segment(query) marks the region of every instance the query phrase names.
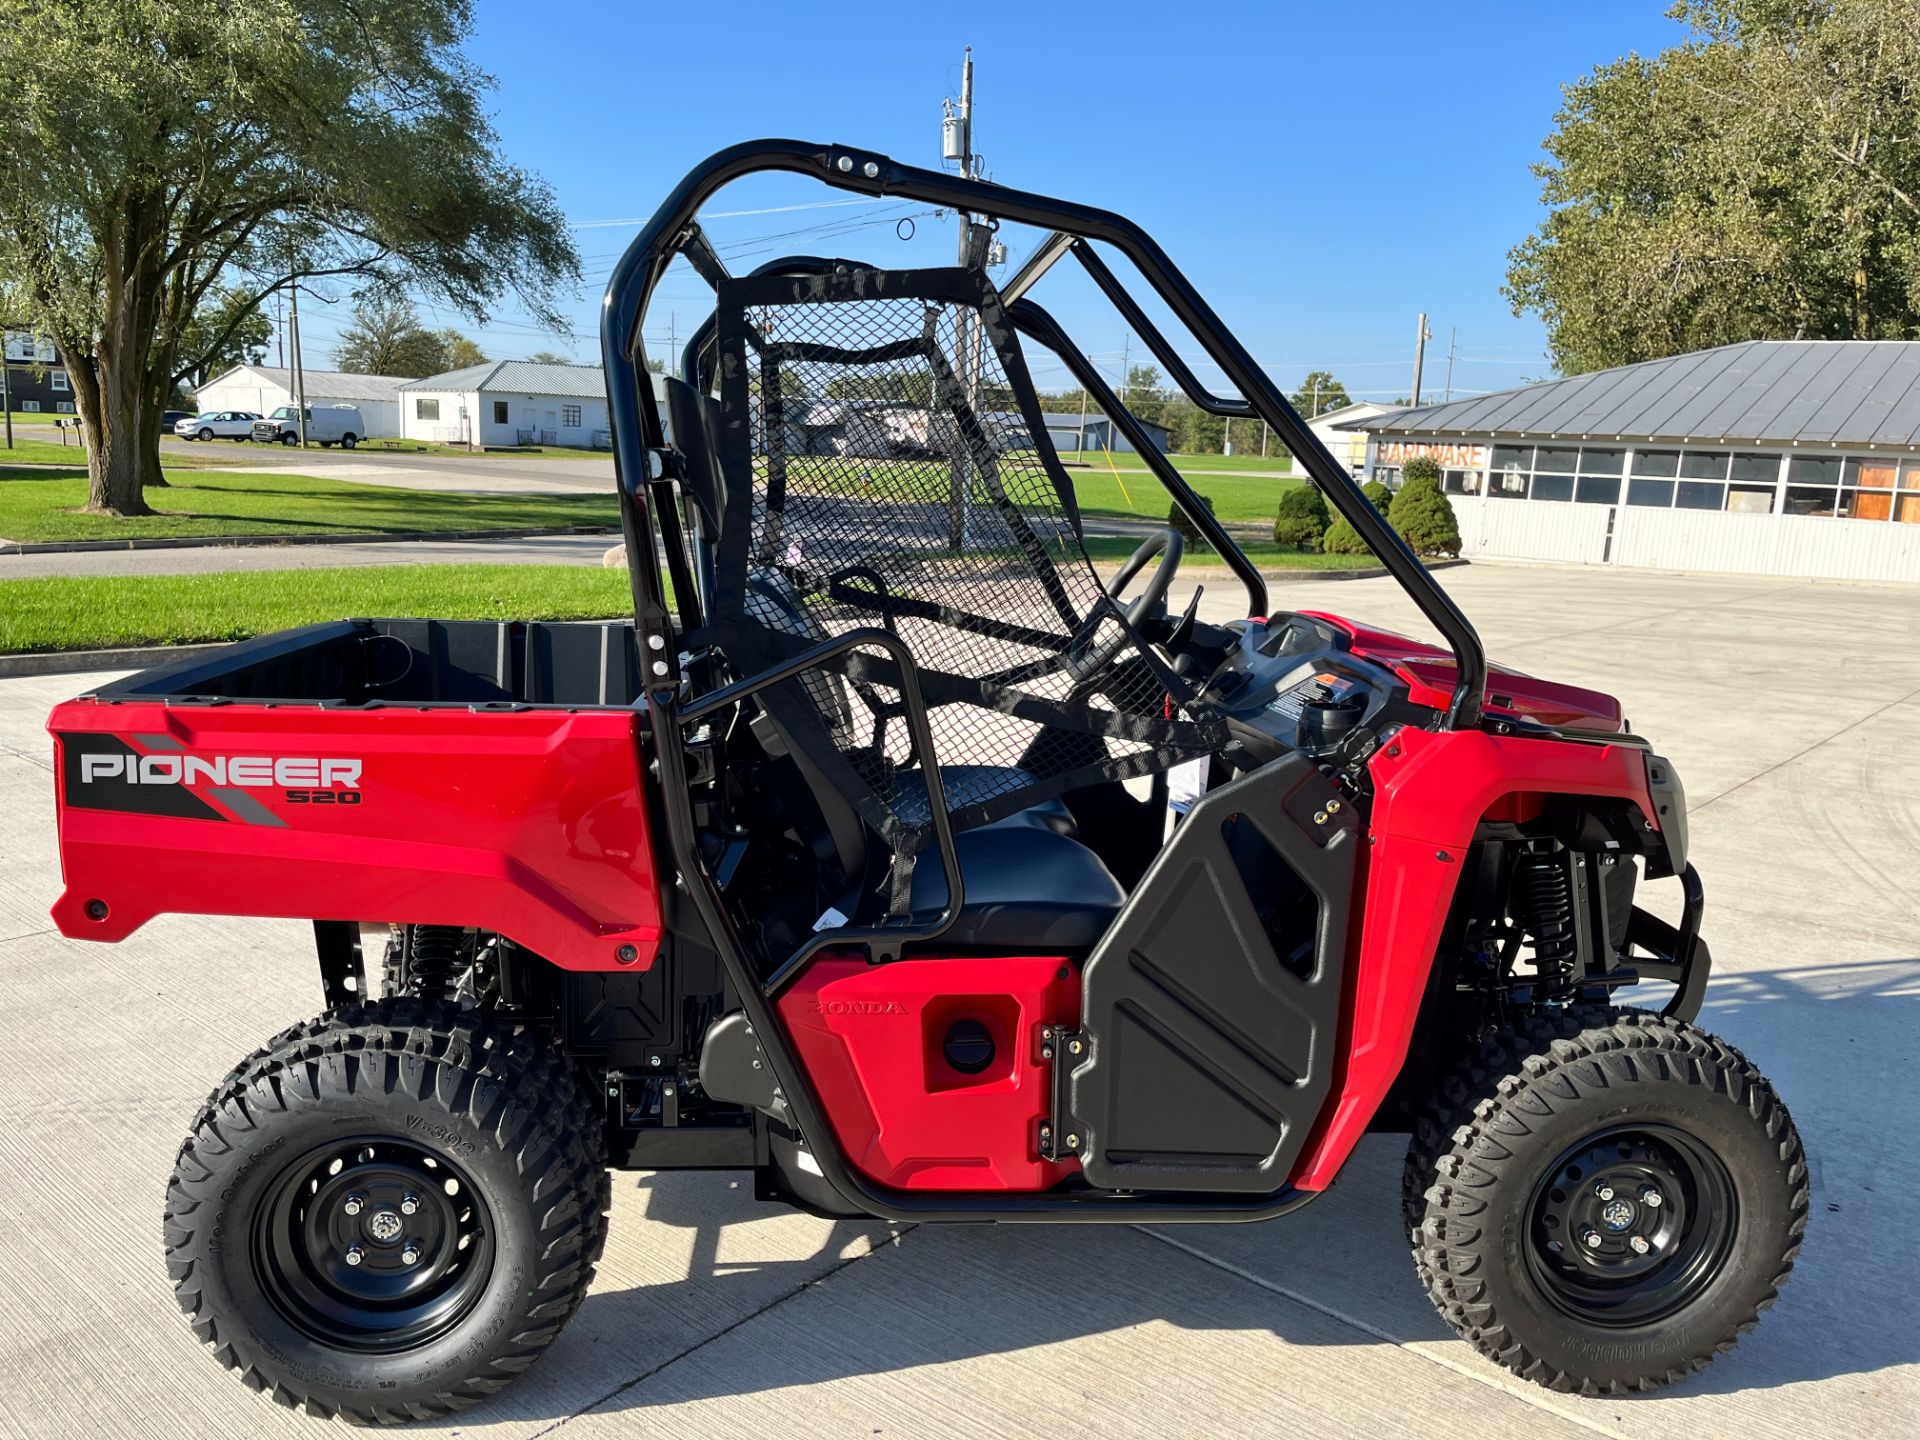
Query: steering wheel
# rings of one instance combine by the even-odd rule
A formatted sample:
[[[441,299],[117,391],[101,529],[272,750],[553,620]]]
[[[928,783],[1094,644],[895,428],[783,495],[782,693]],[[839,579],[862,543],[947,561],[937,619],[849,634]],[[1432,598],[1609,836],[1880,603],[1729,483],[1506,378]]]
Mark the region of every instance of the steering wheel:
[[[1108,596],[1116,600],[1151,559],[1161,557],[1141,594],[1127,604],[1124,614],[1130,630],[1136,631],[1147,618],[1164,609],[1166,597],[1184,554],[1185,540],[1175,529],[1163,528],[1147,538],[1123,565],[1106,587]],[[1129,632],[1116,630],[1107,638],[1092,645],[1083,657],[1073,663],[1070,670],[1077,678],[1084,678],[1106,667],[1129,642]]]

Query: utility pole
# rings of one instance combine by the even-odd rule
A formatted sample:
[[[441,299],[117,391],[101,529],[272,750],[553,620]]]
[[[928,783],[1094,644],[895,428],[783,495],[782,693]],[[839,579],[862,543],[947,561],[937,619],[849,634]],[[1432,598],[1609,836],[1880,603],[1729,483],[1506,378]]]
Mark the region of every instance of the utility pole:
[[[942,129],[942,159],[957,161],[961,179],[975,179],[975,157],[973,149],[973,64],[970,45],[966,47],[963,62],[961,89],[957,111],[951,99],[945,102]],[[964,549],[967,539],[972,463],[968,440],[956,418],[954,422],[954,451],[952,459],[952,485],[949,508],[949,547],[956,551]],[[968,412],[978,417],[979,340],[969,311],[960,308],[955,314],[963,390]],[[974,263],[974,216],[963,208],[955,213],[958,224],[958,263],[964,268]]]
[[[297,301],[299,285],[296,273],[290,295],[290,343],[292,363],[293,394],[300,447],[304,450],[307,444],[306,406]]]
[[[1447,357],[1447,364],[1444,400],[1451,401],[1451,385],[1455,355],[1457,335],[1457,327],[1450,327],[1449,346]]]
[[[1425,343],[1432,336],[1428,325],[1426,312],[1421,312],[1418,317],[1416,329],[1416,345],[1412,380],[1411,399],[1411,407],[1418,407],[1421,402],[1421,386]]]
[[[7,331],[0,326],[0,412],[4,413],[5,439],[6,449],[14,448],[10,384],[11,362],[6,352]]]

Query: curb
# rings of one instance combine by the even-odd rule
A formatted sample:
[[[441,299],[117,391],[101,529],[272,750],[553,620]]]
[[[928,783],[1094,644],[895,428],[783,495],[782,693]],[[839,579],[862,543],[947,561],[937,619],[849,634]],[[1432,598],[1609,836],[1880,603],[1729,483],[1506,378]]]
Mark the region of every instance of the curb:
[[[0,655],[0,679],[115,669],[143,669],[162,662],[181,659],[222,648],[230,642],[31,653]]]
[[[394,532],[358,532],[276,535],[155,537],[120,540],[53,542],[19,542],[0,539],[0,555],[87,553],[145,550],[305,545],[394,543],[437,541],[503,540],[570,535],[612,535],[620,532],[613,526],[576,525],[505,530],[489,529]]]

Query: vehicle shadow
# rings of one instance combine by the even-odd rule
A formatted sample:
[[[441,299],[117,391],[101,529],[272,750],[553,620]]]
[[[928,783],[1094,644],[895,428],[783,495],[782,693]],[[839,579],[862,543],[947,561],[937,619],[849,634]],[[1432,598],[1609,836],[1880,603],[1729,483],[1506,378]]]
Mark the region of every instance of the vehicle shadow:
[[[1002,1355],[1154,1326],[1272,1334],[1288,1346],[1405,1346],[1445,1352],[1453,1364],[1482,1365],[1440,1320],[1416,1281],[1398,1225],[1400,1137],[1379,1135],[1365,1141],[1334,1192],[1290,1218],[1253,1226],[922,1226],[898,1231],[862,1221],[800,1222],[776,1258],[744,1259],[735,1235],[781,1212],[752,1202],[748,1177],[679,1172],[617,1178],[616,1186],[641,1190],[648,1224],[680,1232],[671,1249],[686,1256],[684,1271],[661,1283],[590,1295],[573,1326],[593,1337],[593,1409],[620,1410],[773,1390]],[[1813,1212],[1806,1247],[1779,1303],[1735,1351],[1677,1387],[1619,1405],[1788,1387],[1920,1363],[1920,1310],[1903,1267],[1884,1264],[1884,1238],[1920,1224],[1920,1077],[1901,1062],[1905,1044],[1870,1045],[1874,1036],[1911,1036],[1920,1025],[1920,959],[1722,974],[1703,1022],[1761,1058],[1793,1110],[1814,1162]],[[522,1397],[529,1412],[551,1414],[582,1388],[575,1367],[585,1356],[565,1339]],[[1873,1050],[1880,1060],[1847,1078],[1869,1081],[1874,1104],[1862,1114],[1857,1086],[1837,1082],[1833,1052]],[[673,1330],[687,1316],[705,1316],[707,1330],[661,1349],[635,1340]],[[732,1333],[759,1315],[774,1317],[779,1342]]]

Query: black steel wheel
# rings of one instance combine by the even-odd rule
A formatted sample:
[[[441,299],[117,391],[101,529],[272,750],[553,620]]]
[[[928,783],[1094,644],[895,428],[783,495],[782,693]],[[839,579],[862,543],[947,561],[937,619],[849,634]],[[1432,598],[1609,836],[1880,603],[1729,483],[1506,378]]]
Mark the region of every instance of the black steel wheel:
[[[610,1189],[599,1117],[562,1056],[502,1016],[415,996],[349,1005],[283,1033],[236,1068],[208,1099],[183,1144],[167,1197],[164,1238],[177,1297],[197,1333],[246,1384],[284,1404],[364,1423],[403,1422],[461,1410],[510,1383],[553,1341],[583,1297],[603,1244]]]
[[[1527,1256],[1533,1282],[1573,1319],[1610,1327],[1641,1325],[1664,1317],[1700,1297],[1722,1273],[1738,1226],[1738,1198],[1725,1165],[1710,1149],[1674,1126],[1651,1124],[1609,1127],[1574,1144],[1547,1167],[1534,1189]]]
[[[455,1163],[407,1140],[368,1134],[326,1143],[284,1165],[258,1214],[253,1238],[254,1264],[264,1292],[282,1316],[318,1341],[344,1350],[372,1354],[403,1350],[445,1334],[469,1314],[491,1277],[494,1255],[491,1218],[479,1189]]]
[[[1686,1023],[1639,1012],[1585,1011],[1542,1015],[1489,1037],[1443,1084],[1443,1100],[1409,1147],[1404,1189],[1417,1271],[1445,1320],[1484,1355],[1549,1388],[1593,1394],[1648,1390],[1679,1379],[1730,1348],[1777,1296],[1799,1251],[1810,1207],[1804,1151],[1790,1116],[1767,1082],[1734,1047]]]

